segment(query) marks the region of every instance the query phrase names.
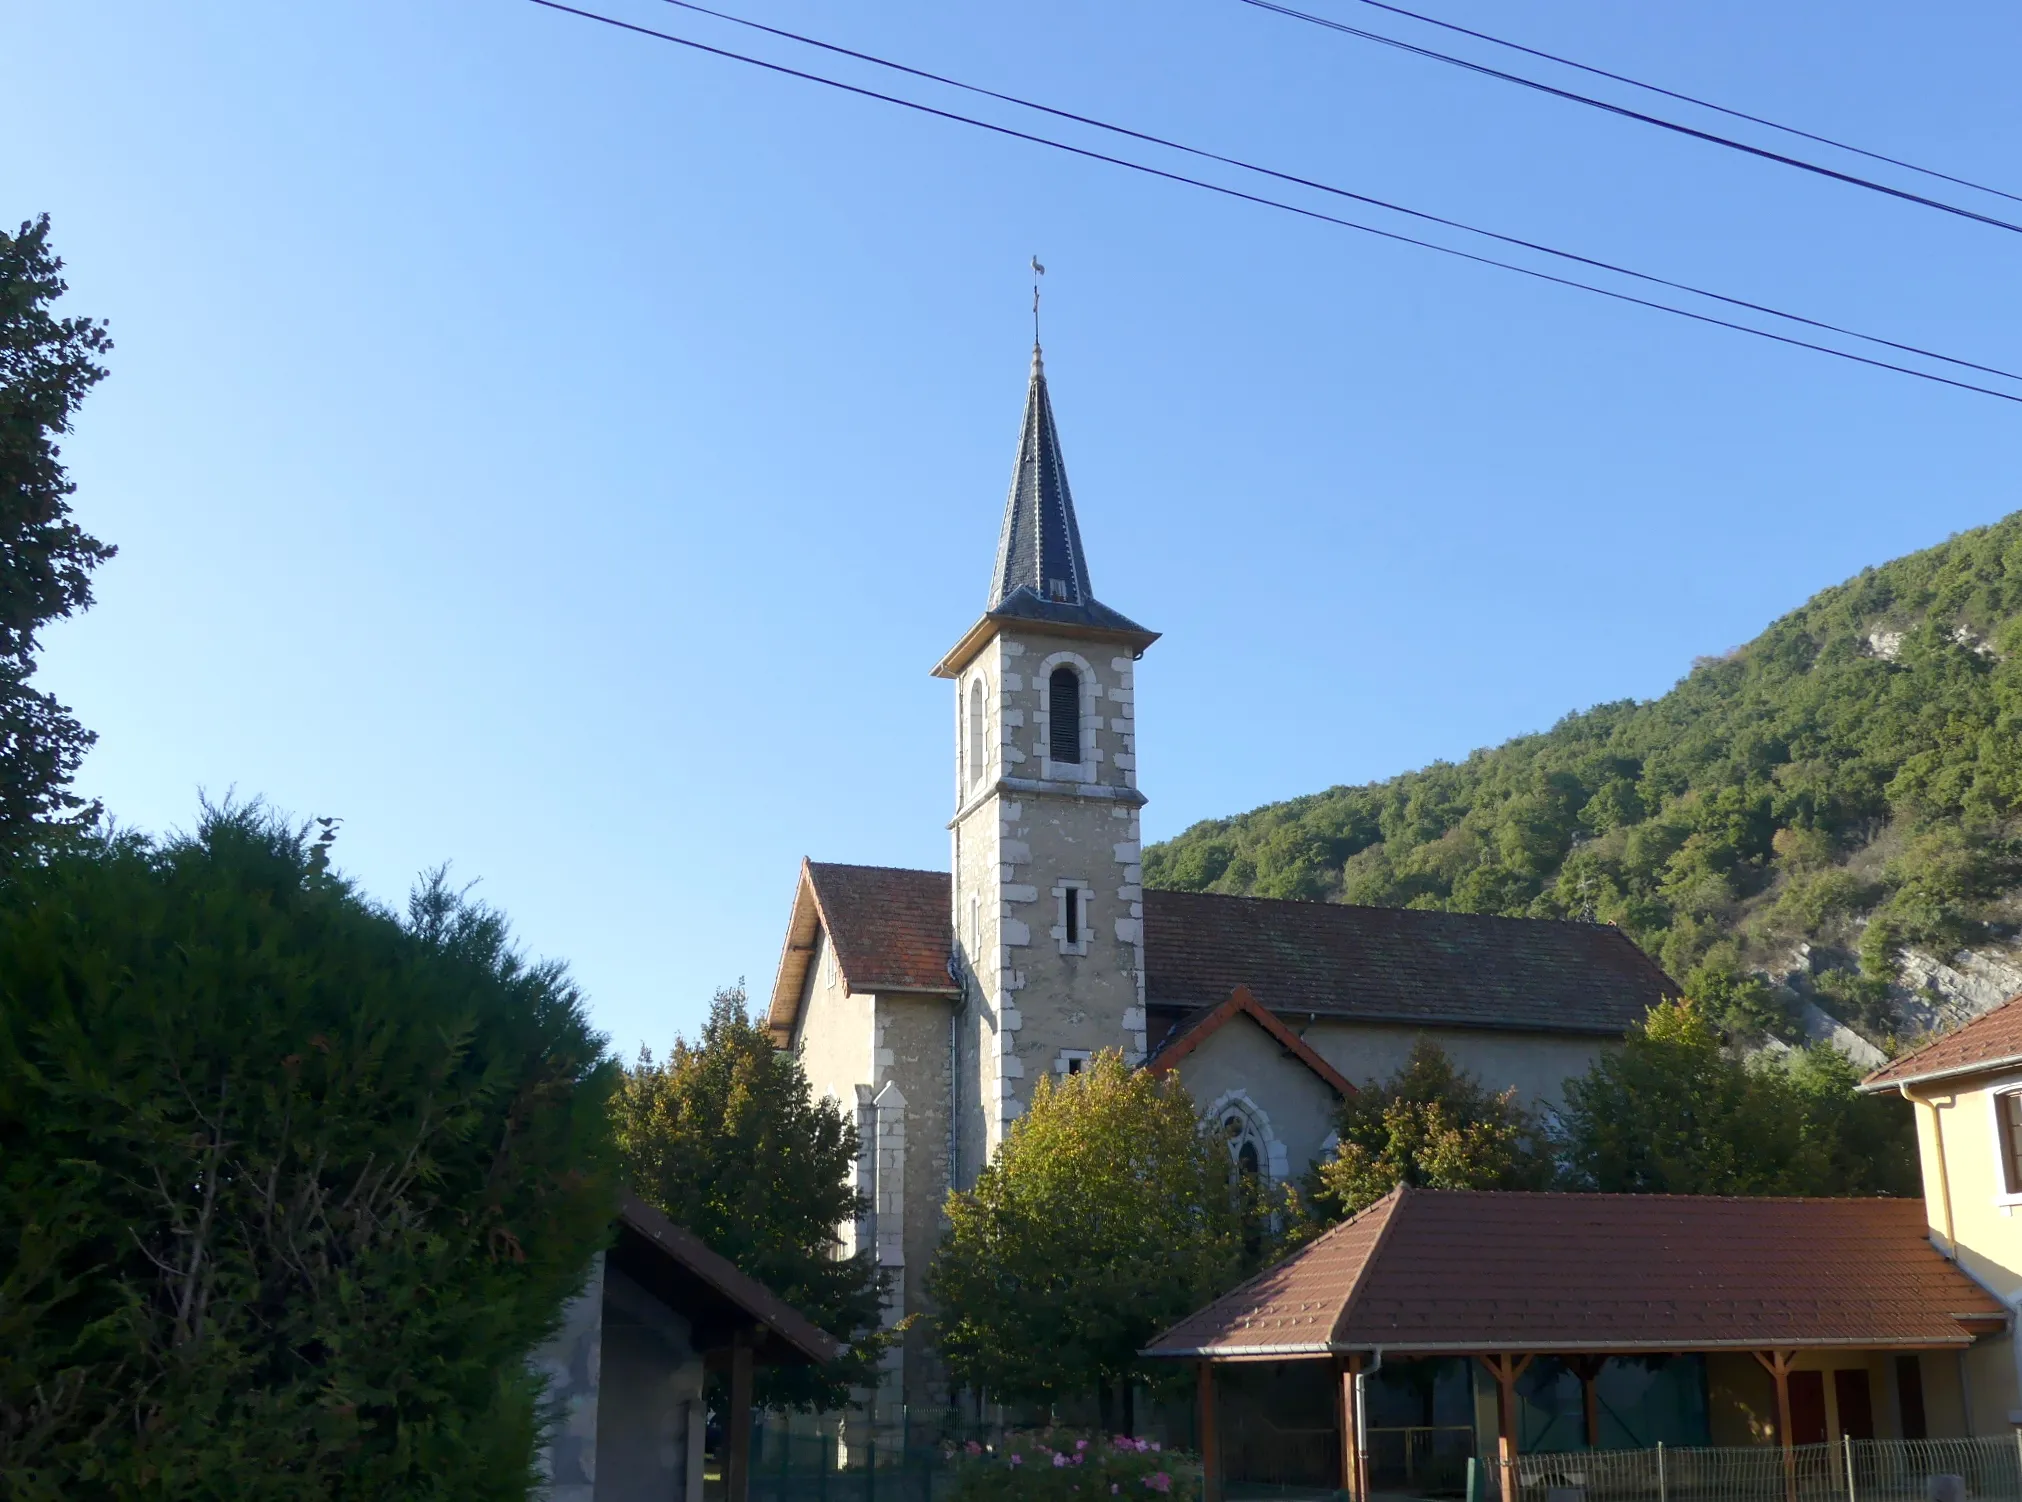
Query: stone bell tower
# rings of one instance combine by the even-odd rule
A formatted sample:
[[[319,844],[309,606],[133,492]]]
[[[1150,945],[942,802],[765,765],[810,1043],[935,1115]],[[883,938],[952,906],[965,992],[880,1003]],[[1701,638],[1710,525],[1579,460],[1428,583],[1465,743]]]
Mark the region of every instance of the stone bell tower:
[[[956,970],[965,991],[955,1027],[955,1186],[971,1185],[1044,1074],[1077,1072],[1095,1051],[1117,1047],[1135,1065],[1145,1052],[1143,915],[1134,696],[1134,664],[1157,635],[1094,599],[1039,350],[1035,344],[1019,447],[986,610],[933,671],[955,686],[955,784],[951,896]]]

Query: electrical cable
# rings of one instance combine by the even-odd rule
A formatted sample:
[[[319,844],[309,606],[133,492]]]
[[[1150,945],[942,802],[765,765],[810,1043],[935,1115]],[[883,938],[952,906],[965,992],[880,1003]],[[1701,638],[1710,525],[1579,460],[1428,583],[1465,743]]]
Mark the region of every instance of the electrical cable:
[[[1907,353],[2022,382],[2022,374],[1859,331],[1503,233],[1289,173],[963,81],[705,6],[694,0],[662,0],[666,4],[918,78],[1233,167],[1583,265]]]
[[[1755,337],[2021,405],[2022,396],[1701,313],[1395,232],[1009,127],[733,51],[554,0],[528,0],[536,6],[629,32],[913,111],[1224,196],[1533,278]]]
[[[2000,229],[2022,234],[2022,225],[1859,176],[1589,96],[1277,3],[1273,0],[1239,0],[1255,8],[1431,59],[1693,138]]]
[[[2022,194],[2013,193],[1766,118],[1549,52],[1380,0],[1360,0],[1374,8],[1656,94],[1883,163],[2021,203]]]

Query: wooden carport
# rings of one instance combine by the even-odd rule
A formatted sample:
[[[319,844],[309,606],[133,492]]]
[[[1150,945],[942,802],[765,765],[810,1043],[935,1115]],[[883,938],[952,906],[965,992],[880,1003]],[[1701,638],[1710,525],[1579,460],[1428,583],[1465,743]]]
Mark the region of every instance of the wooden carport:
[[[1359,1398],[1363,1375],[1387,1356],[1467,1356],[1495,1381],[1498,1437],[1495,1472],[1507,1500],[1518,1447],[1518,1380],[1539,1356],[1565,1357],[1582,1382],[1589,1445],[1599,1441],[1593,1383],[1607,1357],[1744,1350],[1756,1356],[1775,1384],[1775,1433],[1788,1454],[1792,1439],[1789,1375],[1796,1352],[1819,1349],[1909,1352],[1964,1349],[1979,1335],[2006,1328],[2007,1310],[1931,1246],[1920,1201],[1874,1199],[1799,1199],[1436,1191],[1399,1189],[1160,1336],[1143,1354],[1197,1365],[1201,1440],[1211,1502],[1220,1497],[1216,1367],[1235,1362],[1306,1360],[1331,1364],[1345,1489],[1362,1502],[1371,1496]]]

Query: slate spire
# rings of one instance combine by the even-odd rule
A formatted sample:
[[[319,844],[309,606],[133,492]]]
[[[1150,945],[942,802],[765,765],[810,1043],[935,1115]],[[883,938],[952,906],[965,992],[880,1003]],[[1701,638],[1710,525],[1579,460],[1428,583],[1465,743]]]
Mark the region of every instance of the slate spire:
[[[1040,601],[1082,607],[1095,603],[1049,396],[1040,348],[1035,342],[1017,460],[1004,515],[988,609],[997,610],[1022,589],[1029,589]]]

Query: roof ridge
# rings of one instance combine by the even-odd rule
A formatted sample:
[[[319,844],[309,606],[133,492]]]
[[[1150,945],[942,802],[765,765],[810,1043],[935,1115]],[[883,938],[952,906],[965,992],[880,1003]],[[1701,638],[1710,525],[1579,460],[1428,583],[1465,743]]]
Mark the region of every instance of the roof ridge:
[[[1351,1315],[1366,1291],[1367,1274],[1372,1269],[1400,1216],[1410,1190],[1401,1182],[1383,1197],[1343,1224],[1350,1225],[1380,1207],[1388,1206],[1387,1212],[1361,1262],[1354,1281],[1329,1330],[1329,1344],[1334,1344],[1348,1325]]]

